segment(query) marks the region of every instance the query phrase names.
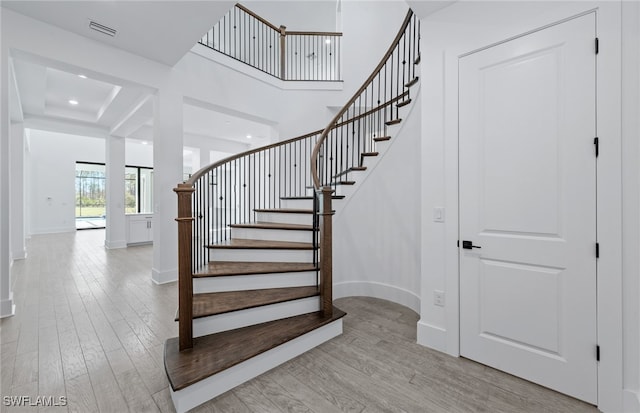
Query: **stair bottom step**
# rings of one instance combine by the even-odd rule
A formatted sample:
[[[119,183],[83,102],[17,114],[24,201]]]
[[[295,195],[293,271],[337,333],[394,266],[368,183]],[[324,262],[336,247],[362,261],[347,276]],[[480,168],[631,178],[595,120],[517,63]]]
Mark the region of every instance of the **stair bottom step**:
[[[342,317],[346,314],[334,306],[332,317],[324,316],[319,312],[296,316],[215,334],[194,339],[194,348],[182,352],[178,351],[178,338],[173,338],[166,341],[164,355],[165,367],[170,384],[171,395],[177,412],[182,413],[219,395],[297,356],[342,333]]]

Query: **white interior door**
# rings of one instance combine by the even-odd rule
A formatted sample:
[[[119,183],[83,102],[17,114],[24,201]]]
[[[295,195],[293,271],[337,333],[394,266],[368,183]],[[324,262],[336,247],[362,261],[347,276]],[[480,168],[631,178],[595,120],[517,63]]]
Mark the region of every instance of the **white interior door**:
[[[596,98],[595,12],[460,58],[459,64],[460,260],[460,341],[462,355],[591,403],[597,404],[596,319],[596,160],[594,147]],[[470,241],[475,248],[463,249],[463,240]]]

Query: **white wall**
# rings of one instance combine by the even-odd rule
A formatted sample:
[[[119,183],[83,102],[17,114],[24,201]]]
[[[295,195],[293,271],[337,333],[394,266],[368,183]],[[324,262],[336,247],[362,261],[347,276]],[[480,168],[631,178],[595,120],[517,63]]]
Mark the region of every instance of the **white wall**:
[[[458,2],[422,20],[422,57],[421,80],[423,89],[430,92],[423,94],[422,197],[422,253],[421,318],[418,328],[418,342],[453,355],[459,355],[458,316],[458,254],[455,246],[458,238],[457,217],[457,62],[460,55],[527,32],[592,9],[598,8],[598,34],[602,45],[598,61],[598,132],[602,138],[606,136],[608,153],[599,157],[598,207],[599,239],[602,247],[606,242],[607,255],[601,254],[599,264],[598,341],[608,356],[602,358],[599,367],[599,407],[605,411],[622,411],[623,365],[632,381],[637,375],[637,337],[625,337],[625,346],[631,352],[622,358],[623,339],[622,278],[636,288],[628,296],[625,311],[624,317],[637,328],[639,321],[636,312],[638,299],[637,272],[621,274],[622,258],[621,252],[622,226],[620,217],[621,203],[621,142],[632,135],[620,136],[620,69],[620,3],[556,2]],[[446,207],[446,223],[435,223],[430,219],[434,207]],[[432,296],[435,289],[446,291],[446,304],[444,308],[435,305]],[[636,149],[627,165],[632,176],[638,175],[638,153]],[[637,196],[638,188],[624,187],[625,195]],[[637,234],[637,224],[624,230]],[[637,411],[639,407],[627,408],[627,411]]]
[[[355,92],[369,76],[391,44],[400,27],[409,8],[404,1],[375,1],[347,0],[342,2],[342,19],[343,31],[342,48],[343,54],[342,67],[342,73],[345,84],[341,107]]]
[[[28,174],[30,178],[27,187],[31,201],[30,214],[30,229],[32,234],[38,234],[75,231],[75,166],[77,161],[88,162],[105,163],[105,139],[65,134],[31,129],[30,134],[29,169]],[[127,164],[139,166],[153,166],[152,159],[149,163],[152,147],[132,144],[127,146],[126,160]]]
[[[308,0],[306,1],[253,1],[241,2],[247,8],[276,26],[284,25],[290,31],[336,31],[336,0]]]
[[[640,134],[640,2],[623,2],[622,7],[623,51],[623,69],[622,76],[623,82],[622,107],[623,159],[623,209],[622,214],[623,224],[623,311],[624,317],[623,331],[624,337],[623,348],[625,398],[625,412],[640,411],[640,350],[640,288],[640,163],[640,143],[638,138]]]
[[[385,299],[402,304],[416,311],[420,311],[420,247],[421,228],[420,185],[421,103],[419,94],[412,97],[414,102],[405,108],[412,113],[402,115],[403,121],[398,132],[393,134],[391,141],[379,143],[380,159],[365,162],[368,171],[355,173],[348,178],[357,181],[353,194],[348,194],[344,200],[334,202],[335,215],[333,229],[333,255],[334,297],[353,296],[371,296]]]
[[[128,165],[135,166],[148,167],[152,168],[154,164],[153,161],[153,146],[141,144],[136,142],[126,141],[125,144],[125,164]]]

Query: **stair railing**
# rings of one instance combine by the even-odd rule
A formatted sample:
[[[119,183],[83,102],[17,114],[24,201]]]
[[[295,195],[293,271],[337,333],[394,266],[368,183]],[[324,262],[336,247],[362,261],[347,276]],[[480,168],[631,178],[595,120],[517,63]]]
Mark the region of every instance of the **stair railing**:
[[[392,46],[374,72],[356,94],[324,130],[318,130],[302,136],[234,155],[201,169],[174,189],[178,196],[178,271],[179,305],[178,314],[180,351],[191,348],[193,344],[193,275],[207,270],[209,263],[207,246],[231,239],[229,225],[254,222],[257,209],[280,208],[282,198],[313,196],[313,237],[314,263],[317,273],[317,283],[321,298],[321,308],[325,315],[332,313],[332,193],[337,185],[336,179],[347,177],[359,164],[357,160],[368,151],[375,149],[376,138],[383,136],[386,126],[381,124],[394,118],[393,110],[409,100],[409,87],[418,80],[412,67],[420,59],[418,42],[419,24],[410,10]],[[403,70],[398,69],[398,43],[410,48],[411,64],[402,63]],[[369,88],[374,80],[385,86]],[[391,73],[393,67],[397,78],[380,73]],[[377,92],[374,105],[371,97]],[[404,37],[412,31],[413,38]]]
[[[192,346],[192,275],[206,270],[209,262],[207,246],[231,239],[229,225],[255,222],[256,209],[280,208],[282,198],[310,196],[309,189],[312,184],[310,163],[311,151],[322,131],[319,130],[302,136],[231,156],[195,172],[186,182],[179,184],[174,190],[178,195],[179,312],[178,317],[181,350]]]
[[[324,186],[334,187],[340,182],[336,178],[347,177],[354,167],[361,166],[362,155],[375,151],[376,142],[386,138],[387,127],[397,121],[398,109],[410,101],[410,87],[417,82],[416,67],[420,60],[419,21],[410,9],[398,34],[378,65],[364,83],[347,103],[334,117],[323,131],[313,151],[311,162],[314,187],[318,190]]]
[[[387,127],[399,122],[399,108],[410,102],[410,88],[417,82],[416,67],[420,60],[420,23],[416,16],[409,10],[397,35],[378,65],[360,88],[324,129],[315,146],[311,158],[312,175],[314,190],[314,204],[321,206],[315,212],[314,223],[317,223],[320,236],[320,286],[324,313],[330,315],[332,310],[332,219],[333,211],[331,205],[332,194],[339,184],[349,184],[349,175],[355,171],[363,169],[363,161],[366,156],[377,154],[376,145],[379,141],[388,140]]]
[[[334,32],[287,31],[285,25],[276,26],[240,4],[236,4],[202,38],[199,43],[251,66],[282,80],[321,81],[338,81],[342,78],[340,72],[341,40],[342,33]]]

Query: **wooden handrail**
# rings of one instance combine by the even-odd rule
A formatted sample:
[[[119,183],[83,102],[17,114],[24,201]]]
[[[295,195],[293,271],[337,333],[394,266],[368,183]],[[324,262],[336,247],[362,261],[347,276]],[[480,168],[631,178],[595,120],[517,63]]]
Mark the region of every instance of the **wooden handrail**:
[[[230,156],[212,164],[202,168],[193,174],[190,179],[184,182],[186,184],[192,185],[201,177],[210,171],[234,160],[242,158],[246,156],[278,147],[297,141],[303,140],[322,133],[325,129],[319,129],[312,132],[296,137],[274,143]],[[404,92],[404,93],[376,107],[354,117],[333,125],[332,129],[347,125],[367,116],[408,96],[408,92]]]
[[[279,27],[265,19],[241,4],[239,2],[234,6],[248,14],[269,27],[278,32],[281,33],[281,28],[285,26],[281,26]],[[284,30],[282,35],[307,35],[330,36],[341,36],[344,35],[340,32],[325,32],[303,31],[288,31]]]
[[[215,25],[203,37],[198,43],[222,53],[282,80],[327,81],[338,81],[340,70],[340,40],[343,34],[339,32],[321,31],[287,31],[284,25],[278,26],[238,3]],[[315,61],[313,65],[303,57],[308,57],[307,42],[311,42],[312,51],[311,56],[327,52],[322,61],[321,68]],[[230,20],[228,29],[227,27],[227,15]],[[258,22],[258,29],[253,23]],[[249,24],[245,23],[248,16]],[[291,36],[288,42],[286,36]],[[240,25],[237,18],[239,14]],[[223,26],[222,32],[219,25]]]
[[[335,128],[338,121],[348,110],[351,106],[366,89],[384,66],[395,49],[397,44],[404,34],[406,29],[410,22],[414,12],[410,8],[401,27],[386,53],[371,74],[353,96],[334,117],[328,125],[326,126],[321,135],[313,150],[311,158],[311,173],[315,189],[317,190],[321,188],[317,167],[317,160],[319,152],[322,146],[331,130]]]
[[[235,6],[248,14],[256,19],[274,30],[278,32],[280,31],[279,27],[278,27],[255,13],[239,3],[238,2]]]

